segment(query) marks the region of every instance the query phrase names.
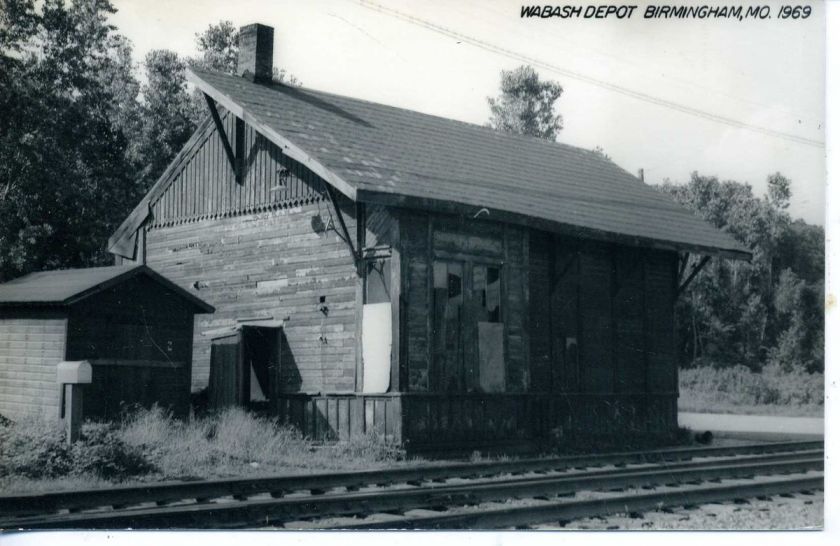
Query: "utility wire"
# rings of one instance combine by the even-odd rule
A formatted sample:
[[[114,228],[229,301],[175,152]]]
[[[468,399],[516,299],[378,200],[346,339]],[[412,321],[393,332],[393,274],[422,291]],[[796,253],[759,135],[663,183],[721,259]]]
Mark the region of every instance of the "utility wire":
[[[762,109],[776,111],[789,117],[800,118],[788,108],[777,104],[771,105],[728,93],[722,90],[706,86],[694,80],[689,80],[671,75],[667,75],[663,73],[660,77],[682,87],[710,93]],[[525,32],[517,30],[511,31],[533,42],[535,35],[548,36],[555,40],[560,40],[573,47],[578,48],[584,47],[579,43],[561,34],[545,32],[543,24],[535,28],[530,28]],[[586,44],[587,53],[593,53],[607,59],[618,62],[625,66],[634,66],[640,69],[646,68],[643,64],[634,59],[618,56],[608,51]],[[497,9],[493,9],[494,3],[490,2],[485,2],[479,5],[472,4],[471,10],[483,10],[504,18],[508,15]],[[471,11],[469,16],[490,25],[499,24],[475,15],[475,11]]]
[[[368,0],[358,0],[361,6],[408,22],[427,29],[470,44],[479,48],[539,67],[639,100],[712,121],[813,147],[824,148],[825,142],[752,124],[647,94],[555,65],[456,31]]]

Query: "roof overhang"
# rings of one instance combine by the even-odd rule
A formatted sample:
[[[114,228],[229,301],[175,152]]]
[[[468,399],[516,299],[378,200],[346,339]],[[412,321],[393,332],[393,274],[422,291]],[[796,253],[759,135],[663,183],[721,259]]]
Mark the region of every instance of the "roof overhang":
[[[234,115],[250,125],[270,141],[279,147],[284,154],[308,168],[351,200],[356,201],[356,188],[325,166],[312,156],[259,119],[231,98],[204,81],[191,70],[187,68],[187,79],[201,91],[210,97]]]
[[[489,215],[483,215],[481,219],[488,219],[521,225],[558,234],[632,246],[652,248],[719,257],[728,259],[749,261],[752,257],[751,253],[745,251],[691,244],[663,239],[656,239],[623,234],[583,227],[577,225],[492,208],[487,206],[471,205],[449,201],[393,193],[358,190],[357,195],[359,201],[374,204],[409,208],[421,210],[430,210],[443,213],[475,216],[481,210],[489,211]]]
[[[197,308],[200,313],[211,313],[215,312],[215,308],[155,271],[146,265],[139,265],[119,275],[117,275],[86,290],[78,293],[66,299],[61,303],[68,306],[72,305],[95,294],[102,292],[123,282],[131,278],[142,275],[146,276],[166,288],[174,292]]]
[[[551,220],[484,206],[403,194],[374,191],[358,188],[344,179],[310,154],[258,118],[235,100],[204,80],[191,70],[187,68],[187,79],[200,90],[235,116],[241,119],[281,149],[284,154],[306,167],[352,201],[436,211],[453,214],[473,214],[484,208],[488,210],[492,219],[532,227],[551,232],[601,241],[720,257],[737,260],[749,260],[753,257],[749,251],[733,248],[723,248],[637,236],[585,227],[556,220]],[[136,251],[136,232],[144,223],[150,212],[150,206],[156,195],[165,190],[167,184],[188,156],[185,152],[193,146],[201,130],[197,130],[190,142],[185,147],[150,191],[120,226],[108,241],[110,252],[133,259]],[[205,127],[214,125],[209,117],[204,121]]]
[[[79,302],[109,289],[132,278],[142,275],[147,277],[185,300],[196,309],[198,313],[215,313],[215,308],[145,265],[137,265],[92,286],[63,299],[38,301],[8,301],[0,302],[0,308],[52,308],[61,309],[69,307]]]

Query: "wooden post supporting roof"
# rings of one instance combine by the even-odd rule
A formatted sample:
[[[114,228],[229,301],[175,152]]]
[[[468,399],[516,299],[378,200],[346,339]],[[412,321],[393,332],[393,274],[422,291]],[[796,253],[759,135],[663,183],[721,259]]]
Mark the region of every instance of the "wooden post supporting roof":
[[[342,230],[342,236],[349,247],[351,251],[358,269],[361,257],[360,251],[357,251],[351,238],[342,213],[338,204],[332,188],[328,183],[324,182],[323,185],[327,193],[338,218],[339,223]]]
[[[705,266],[711,258],[710,256],[704,256],[692,269],[687,279],[680,284],[677,290],[676,296],[677,298],[692,281],[696,276]]]
[[[234,173],[237,183],[242,184],[242,172],[241,165],[244,152],[244,122],[237,117],[235,140],[236,138],[236,154],[232,147],[216,106],[215,100],[205,93],[204,96],[223,145],[226,155]]]

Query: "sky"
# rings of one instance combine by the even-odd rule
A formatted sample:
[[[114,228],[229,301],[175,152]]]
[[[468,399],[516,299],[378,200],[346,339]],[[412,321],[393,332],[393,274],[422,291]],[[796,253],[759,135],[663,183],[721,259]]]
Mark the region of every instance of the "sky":
[[[624,19],[520,18],[520,7],[528,0],[393,1],[319,0],[308,1],[118,0],[112,21],[134,44],[137,61],[152,49],[170,49],[186,56],[196,55],[195,34],[221,20],[230,20],[237,26],[257,22],[275,27],[274,64],[296,76],[307,87],[479,124],[486,124],[489,114],[486,98],[497,93],[500,71],[531,62],[543,78],[558,81],[565,89],[555,108],[565,119],[560,142],[590,149],[600,146],[618,165],[635,174],[643,168],[647,183],[686,182],[692,171],[751,184],[758,195],[765,194],[767,176],[778,171],[792,180],[791,215],[812,223],[825,224],[825,15],[822,3],[812,3],[808,19],[777,19],[781,2],[765,1],[774,17],[763,20],[712,19],[708,20],[644,19],[647,2],[639,2],[632,16]],[[751,5],[730,0],[721,5]],[[562,3],[587,7],[586,1]]]

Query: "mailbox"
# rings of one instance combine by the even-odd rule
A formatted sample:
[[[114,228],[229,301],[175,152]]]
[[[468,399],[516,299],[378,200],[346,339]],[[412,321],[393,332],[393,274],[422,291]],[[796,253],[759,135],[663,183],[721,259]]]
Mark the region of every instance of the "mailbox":
[[[57,382],[60,384],[90,384],[92,381],[92,367],[88,361],[76,361],[72,362],[62,362],[58,364],[57,373]]]

